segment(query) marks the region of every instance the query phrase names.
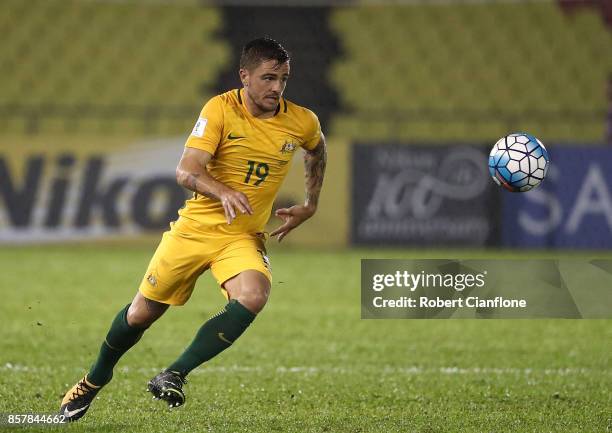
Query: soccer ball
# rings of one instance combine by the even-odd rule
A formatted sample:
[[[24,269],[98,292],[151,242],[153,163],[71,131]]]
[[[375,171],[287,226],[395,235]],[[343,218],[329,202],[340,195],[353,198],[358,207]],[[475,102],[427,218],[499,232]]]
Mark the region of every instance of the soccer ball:
[[[547,151],[542,143],[535,137],[526,133],[514,133],[501,138],[493,147],[490,153],[488,166],[490,175],[497,184],[512,192],[521,192],[528,191],[540,184],[547,173],[550,159]]]

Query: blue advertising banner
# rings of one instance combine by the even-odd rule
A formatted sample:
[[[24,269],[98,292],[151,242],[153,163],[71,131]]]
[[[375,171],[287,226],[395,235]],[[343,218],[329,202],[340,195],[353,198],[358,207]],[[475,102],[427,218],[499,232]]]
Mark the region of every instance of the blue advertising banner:
[[[502,242],[504,246],[514,247],[608,249],[612,248],[612,148],[600,146],[553,146],[548,148],[551,158],[551,164],[547,177],[539,187],[526,193],[503,193],[502,232]]]
[[[500,208],[497,202],[499,191],[487,172],[487,154],[484,146],[452,145],[412,145],[360,143],[352,146],[352,182],[351,243],[361,245],[442,246],[477,246],[496,245],[499,241],[496,225]]]

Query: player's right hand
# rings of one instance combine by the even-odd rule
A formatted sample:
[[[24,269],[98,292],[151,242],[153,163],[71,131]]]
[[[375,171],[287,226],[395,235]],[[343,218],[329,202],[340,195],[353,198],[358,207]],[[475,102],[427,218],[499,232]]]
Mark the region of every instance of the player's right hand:
[[[253,211],[246,195],[240,192],[227,187],[224,191],[218,195],[223,207],[228,225],[230,225],[237,215],[236,210],[237,210],[243,214],[253,215]]]

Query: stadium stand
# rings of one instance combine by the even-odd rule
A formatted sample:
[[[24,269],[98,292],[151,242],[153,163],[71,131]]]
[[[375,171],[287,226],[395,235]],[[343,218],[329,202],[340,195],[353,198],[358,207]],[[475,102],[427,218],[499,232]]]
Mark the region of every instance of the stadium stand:
[[[105,2],[69,0],[3,0],[0,6],[0,50],[3,54],[0,66],[0,129],[4,132],[56,132],[157,133],[185,131],[193,122],[194,117],[206,97],[213,94],[218,71],[228,62],[228,45],[213,35],[222,26],[222,19],[218,9],[202,7],[197,3]]]
[[[339,36],[346,57],[331,70],[331,79],[338,89],[346,114],[336,118],[331,131],[356,138],[383,139],[461,140],[488,139],[516,129],[536,131],[542,139],[577,139],[599,141],[603,138],[606,107],[606,77],[612,66],[612,39],[596,9],[584,9],[567,18],[556,3],[478,3],[450,4],[346,8],[334,10],[330,23]]]
[[[294,77],[286,96],[319,112],[326,131],[335,136],[366,140],[460,141],[489,140],[513,130],[529,130],[544,140],[600,141],[605,134],[607,76],[612,69],[612,35],[598,7],[576,7],[587,2],[566,0],[555,2],[416,2],[404,5],[371,5],[291,7],[207,6],[198,1],[100,0],[3,0],[0,4],[0,53],[0,134],[43,133],[183,134],[192,127],[195,114],[209,95],[236,85],[236,52],[245,39],[265,33],[282,40],[294,54]]]

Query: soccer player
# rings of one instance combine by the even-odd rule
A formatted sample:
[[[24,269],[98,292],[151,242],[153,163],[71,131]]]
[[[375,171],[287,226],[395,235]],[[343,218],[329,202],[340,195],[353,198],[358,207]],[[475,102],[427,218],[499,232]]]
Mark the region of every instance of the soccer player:
[[[300,146],[304,151],[305,185],[305,203],[275,211],[283,222],[271,235],[280,241],[292,230],[311,217],[316,211],[326,165],[326,144],[316,115],[309,110],[286,100],[282,97],[290,72],[290,55],[277,41],[261,37],[246,44],[241,54],[239,74],[243,87],[215,96],[204,105],[199,118],[186,142],[184,152],[176,170],[177,182],[195,193],[179,212],[179,217],[164,234],[132,302],[118,312],[101,346],[98,357],[87,374],[67,392],[61,403],[60,412],[67,421],[75,421],[85,414],[97,393],[111,380],[114,367],[122,355],[138,342],[144,332],[172,305],[183,305],[189,299],[197,278],[210,268],[228,302],[222,310],[202,325],[192,342],[178,358],[148,383],[148,390],[171,407],[180,406],[186,401],[183,389],[188,373],[232,345],[251,323],[266,304],[271,288],[271,269],[264,245],[265,238],[264,227],[271,213],[274,199],[290,165],[294,153]]]

